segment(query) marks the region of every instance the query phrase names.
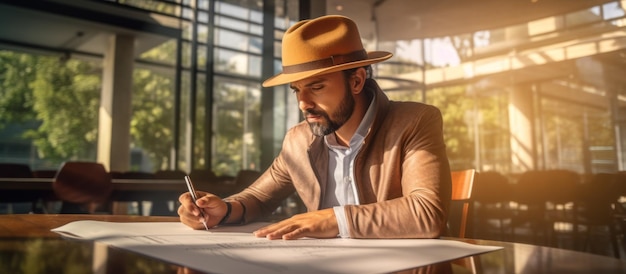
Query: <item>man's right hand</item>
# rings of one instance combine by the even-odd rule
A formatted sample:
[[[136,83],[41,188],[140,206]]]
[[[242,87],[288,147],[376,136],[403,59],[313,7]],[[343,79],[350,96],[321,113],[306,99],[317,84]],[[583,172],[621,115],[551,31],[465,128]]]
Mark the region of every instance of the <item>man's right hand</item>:
[[[181,204],[178,209],[178,214],[182,223],[197,230],[204,229],[200,212],[202,210],[205,216],[206,223],[209,228],[216,226],[225,215],[227,211],[226,203],[219,197],[213,194],[201,191],[196,191],[198,198],[195,204],[189,192],[186,192],[180,195],[179,200]]]

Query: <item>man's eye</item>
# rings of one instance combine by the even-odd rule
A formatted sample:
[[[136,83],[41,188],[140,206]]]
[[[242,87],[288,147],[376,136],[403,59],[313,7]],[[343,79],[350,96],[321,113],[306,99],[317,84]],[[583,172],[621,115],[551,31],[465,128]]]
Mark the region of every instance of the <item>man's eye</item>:
[[[318,86],[313,86],[310,88],[314,91],[320,90],[324,88],[324,86],[320,85]]]

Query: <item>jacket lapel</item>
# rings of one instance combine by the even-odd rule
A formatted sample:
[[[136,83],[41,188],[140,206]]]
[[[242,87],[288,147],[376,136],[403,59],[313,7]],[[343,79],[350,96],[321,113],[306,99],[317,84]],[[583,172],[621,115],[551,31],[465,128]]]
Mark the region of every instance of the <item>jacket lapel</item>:
[[[315,137],[308,150],[309,158],[311,165],[319,186],[319,188],[315,188],[315,190],[319,190],[321,193],[312,193],[312,198],[317,209],[320,209],[321,202],[321,198],[325,192],[327,187],[328,165],[328,159],[329,155],[327,147],[324,143],[323,138],[319,137]]]

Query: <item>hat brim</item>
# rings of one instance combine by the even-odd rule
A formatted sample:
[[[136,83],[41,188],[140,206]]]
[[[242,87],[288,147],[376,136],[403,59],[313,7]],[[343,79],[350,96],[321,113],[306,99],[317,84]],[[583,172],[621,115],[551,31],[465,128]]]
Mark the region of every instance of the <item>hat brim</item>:
[[[293,82],[317,75],[329,73],[348,69],[360,67],[384,61],[392,57],[393,53],[382,51],[373,51],[368,53],[368,59],[353,62],[345,63],[330,67],[312,70],[295,73],[285,74],[287,73],[280,73],[274,76],[269,78],[262,83],[262,87],[270,87],[289,83]]]

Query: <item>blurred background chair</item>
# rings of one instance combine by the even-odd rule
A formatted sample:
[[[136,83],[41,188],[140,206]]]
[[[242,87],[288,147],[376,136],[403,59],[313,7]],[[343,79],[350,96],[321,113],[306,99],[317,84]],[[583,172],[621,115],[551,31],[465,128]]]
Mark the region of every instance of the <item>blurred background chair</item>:
[[[154,178],[159,179],[177,179],[184,180],[184,176],[187,176],[187,173],[181,170],[159,170],[154,173]]]
[[[211,170],[209,169],[193,169],[189,174],[189,176],[194,183],[194,184],[209,183],[215,182],[217,178],[216,174]]]
[[[33,177],[32,172],[29,166],[30,165],[15,163],[0,163],[0,177],[9,178],[31,178]]]
[[[81,214],[110,213],[110,209],[108,203],[108,199],[112,191],[112,184],[110,175],[102,164],[93,162],[87,162],[69,161],[62,164],[53,182],[53,189],[56,196],[62,203],[60,211],[61,214]]]
[[[120,214],[143,215],[151,205],[151,201],[145,201],[139,198],[131,192],[113,192],[111,198],[112,214]],[[151,172],[137,171],[127,171],[125,172],[110,172],[112,179],[136,179],[145,180],[154,179],[155,175]]]
[[[617,174],[613,173],[598,173],[592,175],[590,181],[581,186],[577,203],[577,220],[576,224],[580,227],[582,231],[578,231],[578,236],[582,238],[583,242],[582,251],[593,252],[599,254],[605,255],[603,250],[596,251],[592,250],[594,248],[593,244],[604,239],[597,236],[605,236],[610,243],[614,257],[620,258],[619,235],[619,220],[615,218],[616,208],[618,205],[619,192],[617,182]]]
[[[614,216],[619,225],[620,230],[619,231],[623,238],[622,241],[622,247],[625,251],[626,249],[626,232],[626,171],[620,171],[616,173],[615,184],[614,188],[618,196],[618,200],[615,206],[614,211]]]
[[[4,191],[0,192],[0,212],[9,213],[31,213],[38,212],[37,204],[39,195],[31,190],[22,190],[18,191]],[[29,166],[25,164],[13,163],[0,163],[0,177],[7,178],[33,178],[32,172]]]
[[[510,207],[512,199],[513,190],[508,178],[499,172],[491,171],[486,171],[478,173],[473,186],[472,197],[474,209],[473,226],[474,237],[483,239],[506,240],[512,235],[512,230],[510,225],[513,217],[513,213]]]
[[[31,190],[15,190],[17,191],[4,192],[0,192],[0,213],[41,213],[42,209],[36,205],[40,202],[37,198],[39,195]],[[32,178],[33,174],[29,166],[25,164],[11,163],[0,163],[0,177],[5,178]]]
[[[448,235],[465,239],[466,235],[471,235],[470,221],[470,209],[472,202],[472,194],[474,181],[477,173],[475,169],[468,169],[464,170],[451,171],[452,185],[452,191],[450,209],[448,219]]]
[[[151,205],[149,215],[160,216],[178,216],[177,212],[177,208],[178,200],[171,200],[167,198],[161,197],[156,197],[151,201]],[[181,184],[184,184],[184,177],[187,176],[187,173],[181,170],[160,170],[154,173],[154,179],[159,179],[180,180]]]
[[[531,242],[545,245],[560,246],[559,238],[570,237],[561,244],[575,244],[576,235],[576,206],[577,194],[580,184],[580,176],[572,171],[556,169],[553,170],[535,170],[523,172],[514,187],[514,193],[513,198],[518,204],[512,223],[516,240],[519,240],[517,236],[531,236]]]
[[[34,170],[32,173],[34,178],[53,178],[55,177],[58,170],[54,169],[46,169],[42,170]]]

